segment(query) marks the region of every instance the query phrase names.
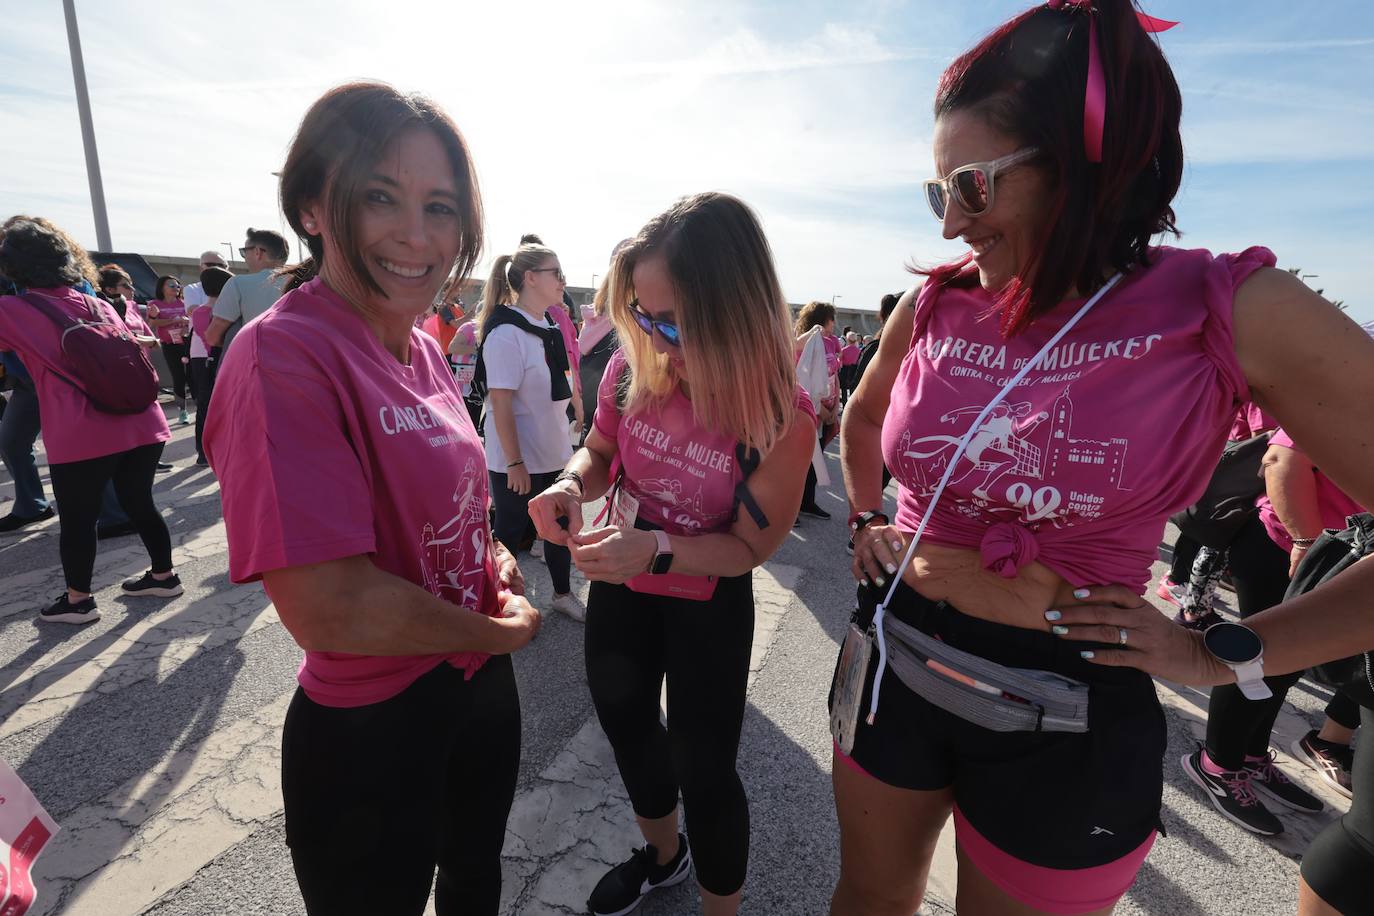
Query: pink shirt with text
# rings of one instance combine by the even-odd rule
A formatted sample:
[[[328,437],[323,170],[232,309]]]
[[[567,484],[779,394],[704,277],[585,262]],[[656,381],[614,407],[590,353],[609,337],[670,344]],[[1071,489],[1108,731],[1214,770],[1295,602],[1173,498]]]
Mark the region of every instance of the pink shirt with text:
[[[147,305],[147,317],[160,320],[187,317],[185,302],[180,300],[170,301],[152,300]],[[156,328],[156,335],[162,343],[188,343],[186,332],[183,325],[168,325]]]
[[[1316,467],[1311,470],[1315,480],[1317,504],[1323,529],[1345,530],[1347,516],[1367,511],[1348,496]],[[1278,516],[1267,495],[1261,495],[1256,502],[1260,518],[1272,540],[1285,551],[1291,551],[1293,546],[1292,536]],[[1300,451],[1285,431],[1278,428],[1270,441],[1270,445]],[[1305,536],[1314,537],[1320,532],[1302,532]]]
[[[661,408],[645,410],[626,416],[621,413],[616,393],[627,363],[623,351],[617,350],[608,363],[600,384],[594,422],[597,432],[616,442],[627,491],[640,500],[639,516],[674,535],[694,535],[729,530],[733,521],[735,487],[740,478],[736,462],[736,440],[727,433],[702,429],[694,415],[691,402],[679,387]],[[815,411],[806,393],[798,387],[797,404],[815,423]]]
[[[494,558],[487,518],[487,476],[482,448],[445,359],[434,339],[417,329],[410,334],[410,366],[401,365],[380,343],[357,313],[318,278],[283,296],[271,309],[245,326],[227,353],[216,382],[215,404],[204,429],[205,452],[220,482],[233,582],[254,581],[268,571],[367,554],[377,566],[463,608],[492,616],[498,612]],[[298,677],[309,698],[326,706],[358,706],[382,701],[401,692],[420,676],[445,661],[471,676],[488,658],[480,652],[385,656],[308,651]]]
[[[42,420],[42,435],[49,463],[58,464],[82,461],[168,440],[172,436],[161,407],[156,401],[139,414],[127,415],[108,414],[95,408],[83,393],[63,378],[72,377],[61,349],[61,332],[48,317],[18,297],[0,296],[0,350],[14,350],[33,378]],[[130,302],[127,321],[122,321],[111,305],[67,287],[28,290],[29,294],[41,296],[68,315],[88,320],[92,317],[87,302],[96,302],[103,320],[132,329],[139,320],[135,306]],[[139,333],[152,334],[145,328]]]
[[[1256,269],[1276,263],[1273,254],[1263,247],[1214,257],[1208,251],[1151,248],[1151,266],[1124,279],[1090,311],[980,426],[960,460],[923,536],[934,544],[980,550],[985,567],[1007,578],[1037,560],[1075,586],[1115,582],[1144,590],[1167,517],[1197,501],[1209,480],[1239,405],[1249,399],[1249,389],[1234,350],[1231,313],[1235,289]],[[988,294],[979,287],[927,286],[917,295],[912,345],[899,370],[881,435],[885,460],[899,482],[897,525],[914,532],[957,446],[979,413],[1083,304],[1082,298],[1061,302],[1015,338],[1003,339]]]

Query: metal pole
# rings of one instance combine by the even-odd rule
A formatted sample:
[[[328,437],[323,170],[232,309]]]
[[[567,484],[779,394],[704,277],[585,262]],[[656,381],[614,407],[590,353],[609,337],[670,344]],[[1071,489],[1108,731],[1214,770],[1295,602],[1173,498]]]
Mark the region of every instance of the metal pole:
[[[64,0],[64,8],[75,87],[80,119],[97,240],[97,247],[105,253],[113,250],[91,112],[88,90],[74,4],[74,0]]]
[[[234,252],[233,243],[226,241],[219,243],[224,245],[229,252],[228,264],[232,264],[234,259]]]

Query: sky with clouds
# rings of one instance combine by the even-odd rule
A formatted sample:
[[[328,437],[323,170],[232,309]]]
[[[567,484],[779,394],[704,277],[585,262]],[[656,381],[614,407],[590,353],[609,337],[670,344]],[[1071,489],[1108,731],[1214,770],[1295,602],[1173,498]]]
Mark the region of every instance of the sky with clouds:
[[[340,0],[238,5],[190,0],[78,0],[77,5],[114,246],[120,250],[194,257],[204,248],[240,244],[245,226],[282,228],[273,179],[304,109],[327,87],[354,78],[376,78],[433,96],[455,117],[473,149],[488,215],[488,258],[514,247],[523,232],[538,232],[558,253],[573,285],[590,285],[618,241],[683,194],[712,188],[736,193],[757,209],[772,243],[789,300],[831,299],[844,306],[875,307],[881,294],[907,285],[906,262],[932,263],[961,253],[959,243],[945,241],[921,198],[920,182],[932,173],[930,99],[948,60],[1025,4],[1000,0],[893,0],[665,3],[660,0],[498,3]],[[1184,92],[1185,178],[1176,206],[1185,245],[1225,251],[1263,243],[1365,322],[1374,318],[1368,279],[1374,233],[1374,8],[1365,0],[1211,2],[1152,0],[1146,11],[1183,24],[1160,37]],[[46,214],[92,247],[95,241],[61,2],[9,0],[0,34],[0,213]]]

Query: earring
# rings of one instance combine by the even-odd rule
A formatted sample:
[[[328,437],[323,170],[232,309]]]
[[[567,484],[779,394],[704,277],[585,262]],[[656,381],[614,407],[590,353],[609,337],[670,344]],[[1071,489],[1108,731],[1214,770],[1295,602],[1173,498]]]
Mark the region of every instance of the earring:
[[[314,233],[316,230],[316,225],[313,221],[309,221],[304,223],[305,230],[309,233]]]

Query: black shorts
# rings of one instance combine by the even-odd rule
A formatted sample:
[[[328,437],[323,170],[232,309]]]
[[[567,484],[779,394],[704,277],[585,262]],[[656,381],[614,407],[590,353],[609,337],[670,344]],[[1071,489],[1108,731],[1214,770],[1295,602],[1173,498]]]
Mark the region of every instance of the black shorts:
[[[1089,869],[1124,859],[1150,840],[1160,823],[1166,726],[1151,678],[1136,669],[1098,667],[1078,657],[1082,645],[1058,639],[1050,634],[989,622],[963,614],[945,602],[933,602],[902,583],[887,613],[951,645],[1004,665],[1052,671],[1090,684],[1088,733],[996,732],[963,720],[915,694],[887,667],[874,725],[865,723],[879,653],[875,644],[866,678],[851,762],[886,785],[915,790],[953,789],[955,805],[965,821],[995,848],[1022,862],[1050,869]],[[878,601],[877,589],[860,587],[856,621],[866,629]]]

